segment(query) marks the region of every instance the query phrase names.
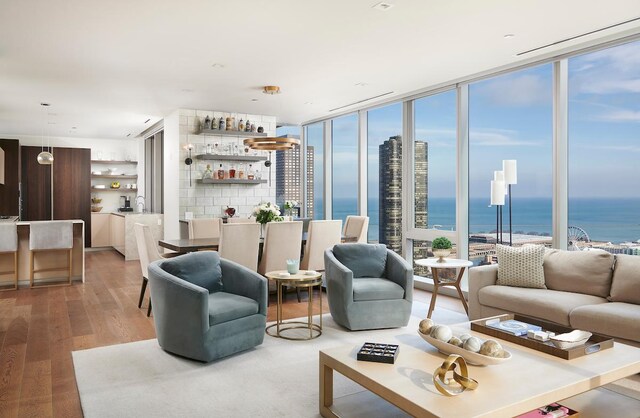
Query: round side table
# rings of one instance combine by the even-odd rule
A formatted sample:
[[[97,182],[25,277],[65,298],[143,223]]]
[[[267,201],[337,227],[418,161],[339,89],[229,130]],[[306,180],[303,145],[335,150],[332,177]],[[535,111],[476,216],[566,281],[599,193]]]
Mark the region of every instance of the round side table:
[[[461,289],[461,282],[465,269],[473,265],[471,261],[459,259],[451,259],[445,258],[443,262],[440,262],[438,258],[429,258],[427,259],[414,260],[415,264],[422,266],[431,268],[433,277],[434,287],[427,318],[431,318],[432,313],[435,307],[435,303],[439,288],[442,287],[451,287],[455,288],[468,316],[468,306]],[[447,268],[460,269],[456,280],[439,279],[438,275],[439,269],[449,269]]]
[[[290,340],[309,340],[319,337],[322,333],[322,295],[319,299],[320,311],[319,324],[313,322],[313,287],[318,286],[321,296],[322,288],[322,274],[314,271],[300,271],[295,274],[287,274],[286,270],[267,272],[265,276],[276,283],[277,291],[276,323],[271,325],[266,328],[266,333],[271,336],[277,337]],[[284,322],[282,318],[283,290],[283,286],[299,288],[307,288],[309,296],[308,301],[307,321],[290,321]],[[306,329],[310,332],[308,336],[287,336],[283,332],[292,329]]]

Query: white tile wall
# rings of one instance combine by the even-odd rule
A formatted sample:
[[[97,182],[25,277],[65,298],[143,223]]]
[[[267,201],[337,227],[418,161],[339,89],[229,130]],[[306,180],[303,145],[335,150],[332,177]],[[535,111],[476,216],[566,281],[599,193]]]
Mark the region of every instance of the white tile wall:
[[[254,206],[263,201],[275,202],[275,155],[272,155],[271,178],[271,183],[253,185],[203,184],[196,182],[201,178],[207,162],[193,158],[194,162],[191,167],[192,182],[189,187],[189,167],[182,163],[180,165],[180,189],[178,193],[180,218],[184,219],[185,211],[193,212],[194,217],[211,217],[222,216],[224,209],[228,206],[236,208],[236,216],[245,217],[249,216]],[[222,145],[237,143],[242,146],[242,133],[238,137],[228,136],[205,136],[196,134],[199,124],[206,116],[219,118],[229,116],[235,116],[236,122],[241,119],[249,120],[257,126],[263,126],[265,132],[269,135],[276,136],[276,120],[275,116],[255,115],[215,111],[180,109],[180,162],[188,156],[184,146],[189,143],[195,145],[193,155],[205,152],[199,149],[209,143],[218,142]],[[260,167],[263,179],[268,179],[269,171],[262,163],[253,163],[254,168]],[[212,169],[217,168],[212,165]]]

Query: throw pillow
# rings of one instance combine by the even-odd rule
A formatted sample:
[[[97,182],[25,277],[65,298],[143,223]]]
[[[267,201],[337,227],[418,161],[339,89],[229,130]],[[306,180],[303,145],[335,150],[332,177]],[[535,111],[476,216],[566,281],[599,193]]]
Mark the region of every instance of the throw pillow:
[[[498,259],[498,274],[496,284],[498,285],[520,287],[546,289],[545,282],[543,265],[545,249],[544,245],[531,245],[520,247],[511,247],[498,244],[496,247]]]
[[[613,302],[625,302],[640,305],[640,256],[634,255],[625,255],[619,254],[615,256],[615,264],[613,272],[613,278],[609,300]]]
[[[584,251],[571,251],[552,249],[546,252],[544,259],[544,269],[545,281],[547,288],[554,290],[592,295],[606,298],[609,294],[611,285],[612,269],[614,259],[613,255],[603,250],[596,249]]]
[[[353,278],[365,277],[378,278],[384,277],[386,265],[387,251],[386,246],[382,244],[348,243],[350,244],[338,244],[333,247],[333,253],[337,260],[353,272]]]
[[[206,288],[211,293],[221,291],[223,287],[222,280],[222,274],[219,253],[211,251],[203,251],[201,252],[194,252],[163,261],[160,267],[165,271],[179,278],[201,287]]]

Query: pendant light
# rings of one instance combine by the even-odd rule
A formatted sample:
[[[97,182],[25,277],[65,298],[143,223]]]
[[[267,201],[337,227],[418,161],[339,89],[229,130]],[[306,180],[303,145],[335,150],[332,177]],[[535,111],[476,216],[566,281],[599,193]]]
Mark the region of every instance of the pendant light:
[[[47,138],[47,151],[44,150],[44,124],[48,124],[48,118],[43,117],[42,137],[41,146],[41,153],[38,154],[37,159],[38,163],[42,165],[53,165],[54,158],[50,150],[49,144],[49,140]],[[46,107],[51,105],[47,103],[41,103],[43,111],[43,115],[46,111]]]

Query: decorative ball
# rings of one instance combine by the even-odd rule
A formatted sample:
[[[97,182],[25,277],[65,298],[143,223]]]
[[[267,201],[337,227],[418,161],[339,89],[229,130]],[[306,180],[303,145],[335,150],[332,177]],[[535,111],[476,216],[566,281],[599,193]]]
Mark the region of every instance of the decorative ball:
[[[419,331],[423,334],[429,334],[432,328],[433,328],[435,324],[432,319],[427,318],[420,321],[419,326]]]
[[[464,333],[457,337],[464,343],[467,339],[471,338],[471,336],[472,335]]]
[[[461,347],[463,346],[463,343],[458,336],[453,336],[448,342],[448,343],[456,346]]]
[[[480,354],[492,357],[503,357],[503,349],[497,341],[493,340],[486,340],[481,346],[479,352]]]
[[[463,346],[464,349],[473,352],[478,352],[482,346],[482,342],[479,338],[471,336],[473,337],[470,337],[464,341]]]
[[[432,337],[439,340],[444,342],[448,342],[451,338],[453,335],[451,328],[445,325],[436,325],[431,329],[430,336]]]

